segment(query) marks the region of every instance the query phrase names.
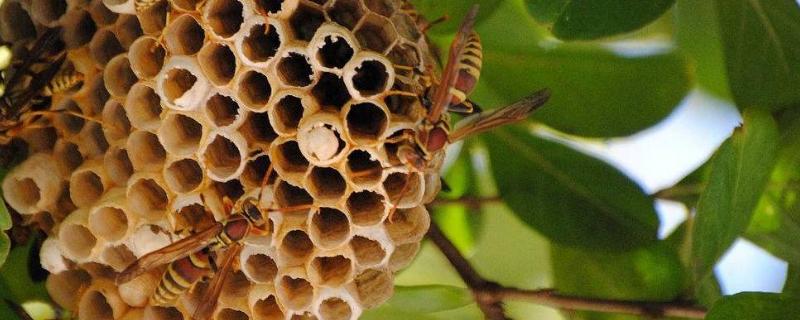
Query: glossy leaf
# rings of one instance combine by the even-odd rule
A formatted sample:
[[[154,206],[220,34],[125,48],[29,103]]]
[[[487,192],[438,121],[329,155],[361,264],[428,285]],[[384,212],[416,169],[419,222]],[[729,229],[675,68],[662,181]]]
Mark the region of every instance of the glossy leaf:
[[[681,51],[687,54],[692,59],[696,79],[701,88],[719,97],[726,98],[731,96],[728,86],[728,80],[725,68],[725,62],[721,38],[717,21],[717,14],[713,1],[699,0],[678,0],[675,9],[675,34],[676,42]]]
[[[658,222],[651,198],[644,194],[640,187],[616,169],[605,163],[561,144],[533,136],[525,130],[511,128],[496,130],[486,136],[494,176],[501,196],[512,210],[526,223],[556,243],[564,245],[602,250],[626,250],[652,243],[656,238]]]
[[[564,46],[553,50],[535,50],[524,52],[486,51],[484,57],[483,84],[491,94],[474,95],[485,106],[497,107],[507,105],[541,88],[551,88],[552,96],[548,104],[535,114],[534,118],[560,131],[576,135],[598,137],[626,136],[647,128],[659,122],[672,112],[688,91],[691,82],[685,60],[680,55],[669,53],[637,57],[623,57],[601,49]]]
[[[744,123],[720,148],[711,161],[711,170],[707,185],[698,203],[692,240],[692,256],[695,280],[699,281],[710,274],[713,266],[722,255],[745,230],[751,218],[774,165],[777,151],[778,135],[775,122],[769,114],[760,111],[750,110],[743,115]]]
[[[529,13],[539,22],[545,24],[551,24],[555,22],[564,9],[571,0],[525,0]]]
[[[681,293],[686,275],[686,271],[680,262],[676,253],[664,243],[658,243],[652,246],[628,252],[618,253],[604,253],[588,250],[581,250],[555,246],[551,252],[553,262],[554,284],[560,293],[584,297],[607,299],[643,301],[672,301]],[[570,319],[629,319],[614,315],[580,312]]]
[[[616,35],[633,31],[645,26],[662,15],[674,4],[675,0],[630,1],[626,0],[583,0],[579,1],[567,1],[560,11],[552,29],[554,36],[566,40],[591,40]]]
[[[732,94],[739,108],[757,106],[773,110],[800,102],[800,7],[795,0],[715,0],[725,54],[726,66]]]
[[[706,320],[729,320],[733,319],[742,320],[781,320],[790,319],[794,316],[800,314],[800,298],[785,295],[770,293],[745,292],[721,299],[708,313]]]
[[[746,234],[747,238],[774,255],[796,265],[800,265],[800,238],[795,235],[800,234],[800,201],[796,201],[800,195],[800,173],[797,169],[800,165],[800,118],[788,119],[789,117],[784,116],[780,118],[785,122],[781,126],[781,146],[779,158],[771,174],[767,187],[760,200]]]
[[[443,178],[450,188],[450,192],[440,192],[438,198],[445,202],[449,200],[454,202],[437,204],[433,208],[432,217],[439,225],[446,236],[463,252],[470,252],[474,246],[478,226],[480,225],[481,215],[477,208],[454,201],[461,198],[471,198],[476,199],[480,197],[476,189],[475,173],[471,161],[469,152],[462,152],[461,156],[455,161]]]

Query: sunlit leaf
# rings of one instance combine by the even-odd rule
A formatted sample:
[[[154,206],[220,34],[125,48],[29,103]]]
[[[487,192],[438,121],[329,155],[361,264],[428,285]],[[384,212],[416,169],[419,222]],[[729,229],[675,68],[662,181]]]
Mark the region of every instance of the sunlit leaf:
[[[655,20],[667,11],[676,0],[631,1],[627,0],[584,0],[580,1],[555,1],[555,4],[563,4],[553,25],[552,30],[556,37],[566,40],[588,40],[601,38],[633,31],[646,25]],[[552,7],[547,7],[544,12],[551,14]],[[538,0],[528,0],[532,2],[543,2]]]
[[[553,269],[556,287],[560,293],[585,297],[624,300],[651,301],[673,301],[681,292],[687,272],[680,262],[676,253],[664,243],[658,243],[649,247],[622,253],[603,253],[595,251],[573,249],[555,246],[552,251]],[[596,314],[581,314],[577,319],[608,319]]]
[[[368,311],[360,319],[433,319],[432,313],[456,309],[473,303],[472,295],[468,289],[456,287],[439,285],[427,285],[429,286],[396,287],[394,296],[384,305],[376,309]]]
[[[494,175],[502,197],[513,211],[526,223],[556,243],[564,245],[605,250],[625,250],[649,244],[656,240],[658,221],[651,198],[642,192],[640,187],[616,169],[605,163],[561,144],[536,137],[523,130],[514,128],[496,130],[486,136]]]
[[[732,95],[740,108],[755,106],[772,109],[783,107],[800,101],[800,7],[795,0],[715,0],[724,48],[727,69]]]
[[[719,149],[712,160],[708,184],[699,200],[693,233],[692,252],[695,280],[699,281],[710,274],[713,266],[722,255],[745,230],[751,218],[774,165],[777,151],[778,135],[775,122],[769,114],[752,109],[743,114],[744,123]]]
[[[706,320],[779,320],[792,319],[796,315],[800,314],[800,298],[791,296],[771,293],[766,293],[746,292],[723,298],[709,311]]]

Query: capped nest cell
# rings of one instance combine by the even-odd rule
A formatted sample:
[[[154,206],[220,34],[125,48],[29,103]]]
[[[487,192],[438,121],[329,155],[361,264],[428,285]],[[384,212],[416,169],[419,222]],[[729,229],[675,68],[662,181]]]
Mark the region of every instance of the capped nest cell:
[[[428,66],[434,65],[425,40],[403,0],[153,0],[5,0],[0,8],[0,40],[29,48],[47,28],[59,28],[68,63],[86,79],[75,89],[51,97],[53,109],[70,111],[45,123],[53,128],[24,130],[17,140],[30,145],[28,158],[9,173],[1,185],[8,204],[30,221],[43,216],[53,220],[41,255],[42,265],[51,272],[46,285],[55,302],[84,319],[191,319],[209,282],[199,280],[191,289],[158,304],[153,298],[165,268],[156,268],[121,285],[114,284],[116,275],[142,256],[225,221],[224,197],[233,201],[238,211],[243,200],[257,198],[267,223],[242,241],[242,248],[224,282],[212,319],[354,319],[392,297],[394,273],[411,262],[430,223],[423,201],[439,190],[424,190],[438,183],[438,162],[429,164],[431,172],[419,173],[398,160],[396,143],[386,139],[415,128],[427,111],[417,96],[429,89],[415,79],[433,75]]]

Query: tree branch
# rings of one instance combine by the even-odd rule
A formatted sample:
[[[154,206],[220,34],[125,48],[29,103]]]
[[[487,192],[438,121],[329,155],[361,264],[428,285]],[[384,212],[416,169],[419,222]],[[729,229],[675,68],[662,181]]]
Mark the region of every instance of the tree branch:
[[[443,233],[436,223],[432,222],[427,237],[439,248],[467,285],[474,295],[476,302],[488,320],[503,320],[508,319],[505,315],[502,306],[503,301],[508,300],[524,301],[564,310],[581,311],[589,311],[635,315],[653,318],[674,317],[680,317],[696,319],[703,319],[706,313],[706,309],[684,302],[664,302],[626,301],[579,297],[560,294],[553,289],[528,290],[502,286],[498,284],[487,280],[481,276]]]

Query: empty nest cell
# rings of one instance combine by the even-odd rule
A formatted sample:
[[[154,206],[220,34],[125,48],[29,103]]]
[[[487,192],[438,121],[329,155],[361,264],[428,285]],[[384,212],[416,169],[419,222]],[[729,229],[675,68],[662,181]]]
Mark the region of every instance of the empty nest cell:
[[[101,124],[96,122],[90,122],[85,126],[78,135],[78,143],[81,153],[88,157],[91,156],[102,156],[107,150],[109,146],[108,142],[105,137]]]
[[[103,110],[102,116],[103,128],[105,136],[112,141],[120,141],[126,139],[131,131],[132,127],[126,111],[121,103],[113,100],[109,100]],[[78,117],[71,117],[73,121],[77,121]]]
[[[383,62],[370,59],[365,59],[355,68],[355,72],[350,80],[352,83],[352,87],[363,97],[370,97],[384,92],[387,88],[389,80],[389,75],[387,66]]]
[[[126,149],[115,147],[108,151],[104,157],[104,168],[110,180],[119,185],[125,185],[130,177],[133,173],[133,166],[131,162]]]
[[[233,98],[220,93],[216,93],[209,98],[205,105],[204,109],[207,117],[218,127],[224,127],[232,125],[240,116],[240,111],[238,103]]]
[[[316,31],[325,21],[325,16],[321,9],[316,6],[300,1],[289,19],[289,23],[294,31],[296,38],[304,41],[308,41],[312,39]]]
[[[244,19],[243,5],[240,1],[234,0],[212,0],[205,4],[206,10],[206,19],[213,32],[217,35],[223,38],[227,38],[232,36],[240,29]]]
[[[243,172],[240,179],[244,184],[253,187],[261,187],[262,180],[264,179],[268,169],[271,163],[269,158],[267,155],[263,155],[251,160],[247,163]]]
[[[386,202],[383,195],[367,190],[351,193],[347,200],[347,208],[350,213],[353,223],[359,226],[370,226],[380,223],[384,218],[386,210]]]
[[[125,51],[115,34],[109,29],[100,29],[94,36],[89,45],[89,48],[95,63],[101,66],[105,66],[113,57]]]
[[[244,268],[249,276],[255,281],[261,283],[272,283],[277,275],[278,267],[274,260],[269,256],[262,253],[252,255],[248,256],[244,262]]]
[[[351,319],[353,312],[353,308],[345,301],[339,298],[330,298],[323,301],[319,308],[319,313],[322,319],[329,320],[347,320]]]
[[[102,206],[92,210],[88,218],[89,229],[97,236],[111,242],[122,240],[128,231],[129,225],[128,215],[121,206]]]
[[[96,171],[100,168],[92,168],[90,167],[73,173],[70,179],[70,190],[75,190],[76,192],[71,192],[71,198],[74,204],[79,207],[87,207],[95,203],[103,194],[105,190],[104,184],[99,172]]]
[[[285,318],[284,314],[279,305],[275,296],[270,295],[267,298],[258,300],[252,307],[253,312],[253,316],[257,319],[272,320],[282,320]]]
[[[143,177],[134,181],[129,185],[127,193],[128,201],[131,212],[138,214],[147,219],[161,219],[167,208],[169,200],[167,193],[162,186],[155,179]]]
[[[314,289],[310,282],[302,278],[294,278],[288,275],[281,278],[277,289],[282,302],[289,308],[293,310],[303,310],[309,307],[313,299],[314,293]]]
[[[333,21],[351,30],[354,28],[365,14],[365,9],[363,8],[360,0],[337,0],[332,7],[328,10],[328,14]]]
[[[196,11],[196,9],[205,1],[201,0],[171,0],[172,5],[181,10],[191,12]]]
[[[394,1],[390,0],[365,0],[364,3],[367,8],[371,11],[385,17],[390,17],[396,9]]]
[[[310,85],[313,79],[313,72],[312,67],[307,56],[298,52],[289,52],[286,56],[282,57],[277,66],[277,71],[280,78],[286,85],[298,87],[304,87]]]
[[[269,116],[267,112],[249,112],[244,122],[239,128],[239,130],[242,134],[249,142],[252,145],[257,146],[263,149],[266,149],[272,141],[276,139],[278,135],[272,127],[270,121]]]
[[[278,210],[299,210],[298,208],[306,207],[312,203],[313,199],[305,189],[294,186],[284,181],[280,181],[277,185],[274,192],[275,200]],[[286,211],[281,211],[284,213],[289,213]]]
[[[136,258],[127,246],[123,245],[116,245],[107,247],[101,252],[100,256],[100,260],[115,270],[121,271],[136,260]]]
[[[281,11],[282,5],[285,0],[255,0],[256,10],[257,12],[269,14],[275,14]]]
[[[192,72],[183,68],[177,67],[169,70],[163,80],[163,85],[164,95],[170,103],[181,109],[187,109],[191,108],[192,94],[191,90],[194,88],[198,81],[198,77]],[[193,92],[199,94],[201,92]]]
[[[152,35],[157,35],[162,33],[167,22],[167,14],[171,9],[169,1],[157,1],[153,5],[137,14],[139,20],[143,31],[147,34]]]
[[[84,319],[112,320],[115,319],[114,315],[114,311],[109,303],[106,296],[102,292],[93,290],[85,293],[81,296],[78,312],[79,318]]]
[[[45,285],[50,295],[54,302],[63,307],[70,310],[77,310],[80,295],[76,295],[75,292],[79,292],[90,285],[92,278],[86,271],[79,269],[72,269],[50,275],[47,279]]]
[[[417,254],[419,250],[420,246],[420,242],[412,242],[397,246],[394,251],[393,251],[388,264],[390,269],[394,271],[397,271],[409,265]]]
[[[301,265],[305,263],[314,250],[314,245],[307,233],[301,230],[292,230],[285,235],[281,241],[279,249],[280,254],[283,259],[282,265],[288,266]]]
[[[232,80],[235,74],[237,66],[236,57],[230,47],[226,44],[215,42],[207,42],[198,55],[199,64],[205,74],[214,85],[221,86],[225,86]]]
[[[217,314],[215,320],[249,320],[250,316],[246,313],[242,311],[233,309],[226,308],[222,308]]]
[[[362,48],[371,50],[375,52],[382,53],[388,51],[397,40],[397,33],[391,21],[385,17],[373,14],[368,14],[355,31],[355,35]]]
[[[280,48],[282,42],[282,38],[275,26],[271,24],[256,24],[250,28],[249,32],[245,37],[242,44],[242,52],[246,58],[255,63],[263,63],[274,57]]]
[[[338,69],[342,69],[350,60],[354,54],[354,50],[351,44],[346,41],[343,37],[334,34],[326,36],[324,39],[322,47],[317,50],[317,58],[321,65],[327,68]]]
[[[386,256],[386,252],[378,241],[361,236],[354,236],[350,241],[350,246],[353,251],[356,261],[359,266],[373,266],[381,263]]]
[[[373,103],[366,102],[353,105],[347,108],[345,120],[349,135],[352,140],[362,144],[376,144],[380,142],[384,135],[388,126],[389,119],[384,109]]]
[[[419,242],[427,231],[430,223],[430,219],[426,210],[423,206],[420,206],[408,209],[397,209],[391,218],[391,221],[388,219],[384,222],[387,232],[396,245],[400,245],[410,243]]]
[[[203,135],[203,127],[201,123],[188,115],[177,113],[172,113],[167,116],[159,130],[159,136],[165,148],[170,154],[187,155],[195,153],[198,148]]]
[[[309,162],[303,155],[296,140],[287,140],[280,143],[274,143],[271,149],[272,160],[276,170],[280,173],[282,177],[291,175],[292,173],[301,175],[304,175],[309,166]]]
[[[383,172],[383,168],[380,162],[371,154],[367,151],[358,149],[352,151],[347,158],[347,175],[350,181],[357,185],[367,187],[372,186],[380,182]]]
[[[120,54],[110,60],[103,74],[106,88],[111,95],[118,97],[125,97],[130,89],[138,80],[134,72],[132,71],[130,62],[128,59],[126,54]]]
[[[139,37],[131,46],[128,54],[134,73],[141,79],[151,79],[158,75],[163,65],[166,54],[166,50],[155,38],[149,37]]]
[[[136,131],[131,134],[128,139],[126,145],[131,162],[136,170],[158,170],[162,167],[166,157],[166,151],[160,142],[157,135],[148,131]]]
[[[166,46],[171,54],[180,55],[193,55],[200,51],[205,39],[205,32],[196,19],[192,15],[185,14],[173,19],[164,31]]]
[[[211,141],[203,148],[202,155],[202,160],[208,169],[209,176],[213,179],[219,181],[227,181],[231,178],[239,174],[244,165],[243,159],[247,149],[233,141],[233,137],[220,134],[218,134],[208,141]]]
[[[311,226],[310,230],[312,238],[319,247],[332,249],[338,247],[342,244],[347,241],[350,236],[351,227],[347,215],[338,209],[322,207],[317,210],[313,215],[311,219]]]
[[[93,115],[102,113],[102,109],[110,98],[110,94],[105,85],[105,77],[101,74],[97,74],[94,78],[85,80],[85,85],[87,94],[84,100],[78,104],[85,115]]]
[[[422,180],[419,173],[411,172],[395,172],[388,175],[384,181],[383,186],[388,196],[391,203],[398,207],[407,207],[415,205],[421,200],[422,194]]]
[[[134,41],[141,37],[143,33],[141,26],[137,17],[133,15],[121,15],[118,19],[115,25],[115,32],[119,40],[123,47],[128,48],[132,45]]]
[[[272,115],[271,120],[272,120],[277,131],[286,135],[291,135],[295,133],[304,114],[305,108],[301,98],[293,94],[286,94],[274,105],[271,111]]]
[[[393,293],[393,280],[391,275],[386,271],[375,269],[368,269],[363,271],[355,277],[354,282],[358,299],[359,299],[363,308],[368,309],[373,308],[381,304],[390,298]]]
[[[74,49],[83,46],[90,42],[94,34],[97,30],[97,26],[88,12],[83,10],[72,10],[65,15],[62,22],[62,38],[67,48]],[[30,30],[34,30],[33,25]]]
[[[199,163],[193,159],[187,158],[170,163],[166,168],[164,178],[171,190],[179,194],[186,193],[193,191],[199,187],[203,180],[203,172]]]
[[[118,19],[118,15],[110,10],[100,1],[93,1],[88,5],[88,10],[94,21],[99,25],[103,25],[103,26],[112,24]]]
[[[63,140],[59,140],[54,147],[53,154],[53,158],[59,171],[62,175],[67,176],[81,165],[84,160],[76,144]]]
[[[247,106],[256,111],[263,111],[266,107],[272,94],[272,86],[267,76],[264,74],[254,70],[251,70],[246,72],[239,78],[237,91],[239,99]]]
[[[9,1],[0,6],[0,37],[9,42],[14,42],[26,39],[32,39],[36,37],[36,30],[33,22],[27,12],[22,6],[21,3]]]
[[[66,255],[73,259],[82,260],[89,258],[91,255],[93,250],[97,244],[97,239],[86,226],[79,224],[62,224],[60,229],[58,238],[62,249]]]
[[[317,82],[312,90],[312,94],[323,108],[328,107],[332,107],[336,110],[340,109],[349,101],[351,97],[343,79],[339,76],[332,73],[325,72],[321,74],[318,82]]]
[[[311,270],[312,278],[321,285],[325,286],[334,287],[340,286],[351,279],[353,270],[352,261],[344,256],[339,255],[337,256],[331,256],[315,257],[311,263]]]
[[[132,87],[124,105],[124,109],[132,126],[140,129],[151,130],[159,127],[161,121],[160,116],[163,110],[160,98],[152,88],[143,83],[138,83]]]
[[[346,182],[343,177],[336,169],[328,167],[314,167],[310,172],[307,179],[306,187],[316,200],[325,203],[335,203],[343,196],[346,190]]]

